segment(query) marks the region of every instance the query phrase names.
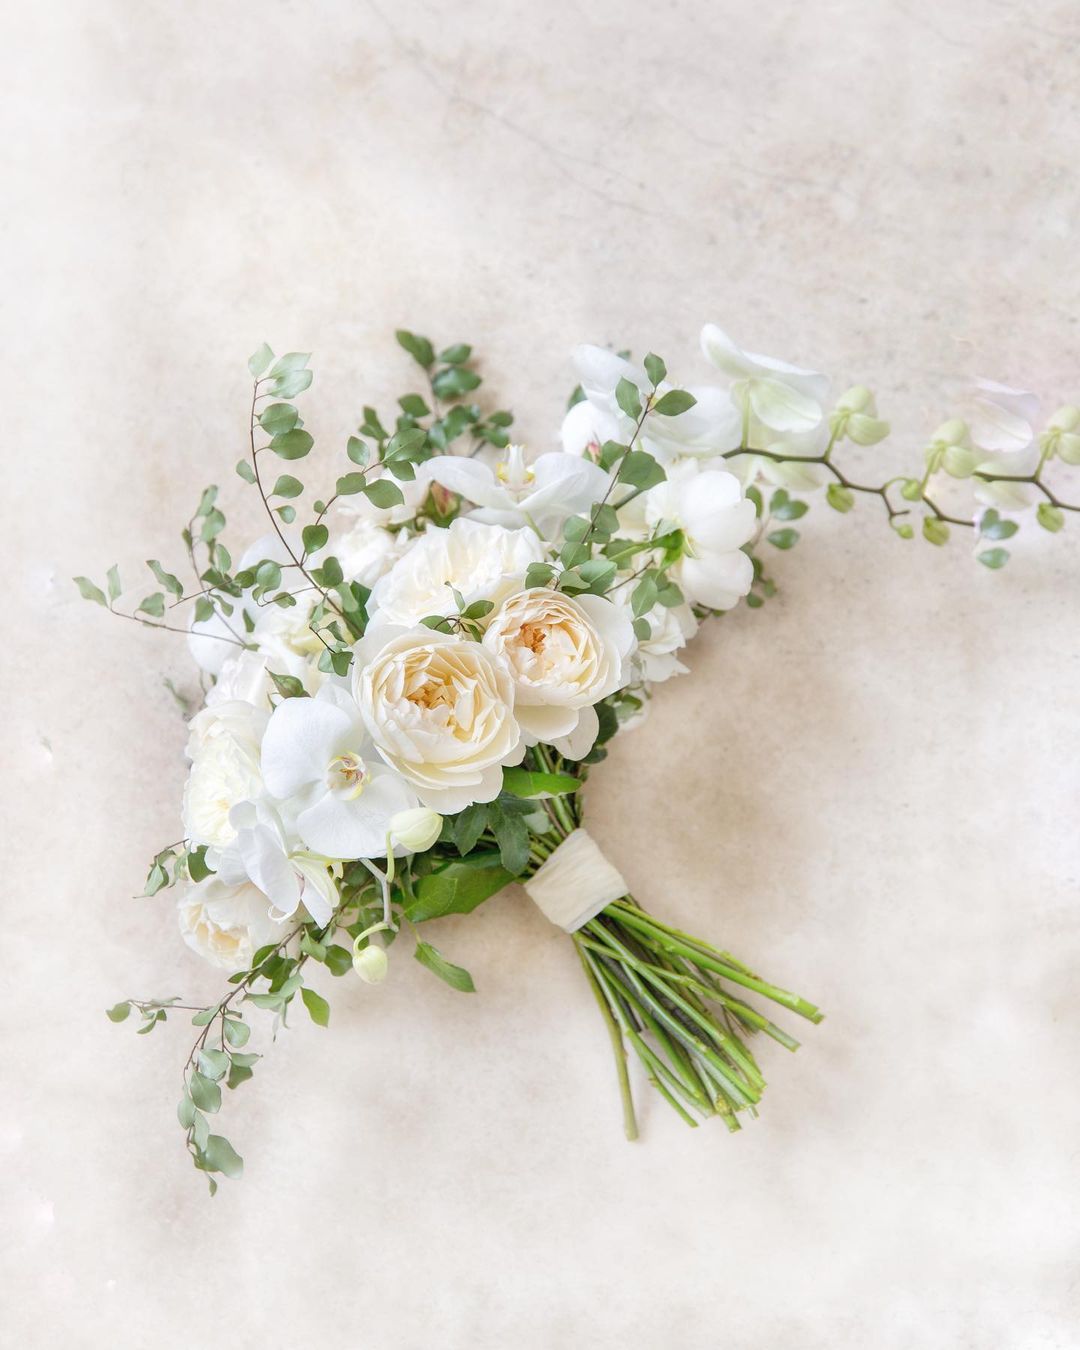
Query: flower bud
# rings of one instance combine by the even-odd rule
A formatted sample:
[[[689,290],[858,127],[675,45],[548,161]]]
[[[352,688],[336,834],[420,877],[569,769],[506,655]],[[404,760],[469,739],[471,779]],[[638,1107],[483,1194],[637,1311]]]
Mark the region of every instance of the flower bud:
[[[875,397],[868,387],[860,385],[849,389],[838,399],[830,418],[830,428],[836,440],[846,437],[863,447],[875,444],[889,435],[889,424],[877,417]]]
[[[376,984],[384,980],[388,971],[388,958],[384,949],[376,945],[368,945],[359,950],[354,949],[353,960],[354,971],[365,983]]]
[[[1047,429],[1039,440],[1046,458],[1060,457],[1063,461],[1071,465],[1080,464],[1080,409],[1072,405],[1066,405],[1058,410],[1048,422]]]
[[[443,817],[430,809],[421,807],[402,811],[395,814],[390,820],[390,833],[393,841],[410,853],[420,853],[432,847],[439,837],[443,823]]]

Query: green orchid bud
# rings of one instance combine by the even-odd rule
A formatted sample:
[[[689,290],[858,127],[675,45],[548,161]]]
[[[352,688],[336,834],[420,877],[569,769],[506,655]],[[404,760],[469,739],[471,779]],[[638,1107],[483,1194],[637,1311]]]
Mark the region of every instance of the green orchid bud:
[[[419,853],[431,848],[440,836],[443,824],[443,817],[430,809],[421,807],[398,812],[390,819],[390,834],[393,841],[410,853]]]
[[[935,473],[942,467],[947,451],[966,443],[968,438],[968,426],[963,420],[953,418],[941,424],[934,433],[926,450],[926,463],[930,473]],[[957,456],[954,460],[959,468],[964,461]],[[964,476],[962,473],[954,476]]]
[[[1080,409],[1072,405],[1066,405],[1056,411],[1048,422],[1047,429],[1040,438],[1040,447],[1046,460],[1058,456],[1066,463],[1073,465],[1080,464]]]
[[[388,971],[388,957],[384,948],[374,945],[368,945],[357,951],[354,946],[353,967],[355,972],[366,984],[377,984],[384,980]]]
[[[979,462],[979,455],[970,448],[960,445],[952,445],[945,449],[941,461],[941,466],[951,476],[957,478],[966,478],[971,476]]]
[[[875,399],[871,390],[865,386],[859,385],[849,389],[838,399],[829,419],[831,431],[835,440],[840,440],[846,437],[857,444],[867,446],[878,442],[889,434],[889,424],[877,417]]]

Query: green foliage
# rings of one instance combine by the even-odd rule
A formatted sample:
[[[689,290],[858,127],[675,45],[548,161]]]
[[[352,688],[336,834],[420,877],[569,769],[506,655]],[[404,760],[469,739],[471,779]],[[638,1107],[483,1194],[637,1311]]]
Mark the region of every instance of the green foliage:
[[[503,790],[517,797],[524,798],[545,798],[564,795],[578,791],[582,784],[579,778],[571,774],[533,771],[520,767],[503,769]]]
[[[642,408],[639,390],[635,384],[624,378],[620,378],[617,384],[615,392],[616,401],[619,407],[630,419],[636,421],[642,416]]]
[[[414,953],[415,959],[453,988],[461,992],[475,992],[475,988],[470,972],[447,961],[435,947],[423,941],[418,941]]]
[[[330,1007],[326,1000],[310,988],[305,986],[300,991],[303,1002],[313,1022],[320,1026],[325,1027],[329,1025]]]
[[[511,873],[499,865],[475,866],[463,862],[449,864],[420,878],[416,885],[414,895],[404,903],[405,916],[416,924],[453,913],[469,913],[505,887],[513,878]]]
[[[653,411],[661,415],[672,417],[678,416],[687,411],[696,404],[696,398],[685,390],[670,390],[657,400],[653,407]]]

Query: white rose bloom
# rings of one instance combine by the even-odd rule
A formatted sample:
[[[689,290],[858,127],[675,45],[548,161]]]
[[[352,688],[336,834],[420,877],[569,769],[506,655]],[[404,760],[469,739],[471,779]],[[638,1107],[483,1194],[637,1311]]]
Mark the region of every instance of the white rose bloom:
[[[338,526],[327,547],[328,553],[337,558],[340,563],[346,580],[357,582],[370,589],[393,565],[407,549],[410,541],[407,531],[390,531],[375,517],[351,507],[340,512]]]
[[[641,616],[650,624],[650,636],[644,640],[639,640],[632,658],[633,669],[639,681],[645,681],[650,684],[661,683],[677,675],[687,673],[687,668],[676,655],[696,633],[699,625],[689,605],[685,603],[670,607],[658,604]],[[630,613],[632,587],[620,586],[612,597]]]
[[[203,710],[190,722],[187,752],[192,761],[183,796],[182,816],[186,839],[216,851],[228,845],[236,835],[236,829],[229,817],[233,806],[260,796],[262,785],[259,758],[259,746],[268,713],[249,704],[237,700],[218,704]]]
[[[288,805],[295,818],[295,831],[307,846],[327,858],[342,859],[385,856],[392,817],[417,806],[417,795],[395,772],[380,763],[358,707],[346,690],[327,682],[316,697],[282,699],[269,720],[262,746],[262,771],[268,790]]]
[[[494,614],[484,635],[484,645],[509,668],[514,684],[515,714],[529,744],[544,741],[571,759],[581,759],[592,748],[599,726],[593,705],[624,685],[626,661],[635,643],[631,619],[625,609],[600,596],[585,595],[573,597],[544,588],[531,588],[510,596]]]
[[[413,542],[410,549],[374,587],[369,612],[379,612],[380,621],[408,628],[427,616],[452,614],[458,610],[450,588],[458,589],[467,604],[484,598],[496,603],[518,586],[529,564],[544,559],[543,544],[531,529],[509,529],[468,519],[457,519],[447,529],[431,528]]]
[[[748,592],[753,581],[753,566],[742,546],[752,538],[756,527],[755,505],[744,497],[739,479],[727,471],[710,469],[698,471],[694,463],[683,463],[666,480],[646,493],[646,518],[652,526],[677,527],[685,533],[686,553],[670,570],[670,575],[690,603],[699,603],[714,609],[730,609]]]
[[[492,801],[501,789],[503,767],[521,762],[526,746],[513,711],[514,690],[509,673],[483,645],[422,627],[404,632],[375,632],[356,647],[354,690],[366,724],[383,760],[412,784],[422,803],[438,813],[451,814],[473,803]]]
[[[268,915],[266,896],[252,884],[230,886],[214,875],[187,889],[178,902],[178,916],[182,937],[189,947],[212,964],[233,972],[247,968],[258,948],[281,939],[281,930]]]

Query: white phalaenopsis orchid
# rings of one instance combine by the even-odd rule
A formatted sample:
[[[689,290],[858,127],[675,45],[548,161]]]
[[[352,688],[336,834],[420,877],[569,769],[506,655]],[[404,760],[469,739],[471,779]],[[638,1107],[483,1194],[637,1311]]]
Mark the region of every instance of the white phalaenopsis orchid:
[[[269,793],[287,805],[295,818],[296,833],[308,848],[329,859],[350,859],[386,856],[391,819],[399,812],[416,808],[420,804],[414,791],[381,760],[365,728],[359,708],[346,691],[327,682],[315,697],[283,699],[271,716],[262,744],[262,775]]]
[[[526,463],[524,449],[519,445],[509,445],[503,459],[493,468],[478,459],[449,455],[435,457],[419,467],[418,474],[465,498],[477,508],[468,514],[475,520],[508,528],[530,527],[546,539],[556,538],[566,518],[585,511],[604,495],[609,476],[592,462],[577,455],[556,452],[540,455],[532,464]]]
[[[825,415],[829,384],[828,376],[740,348],[719,326],[708,323],[702,330],[701,345],[706,358],[730,379],[729,394],[736,408],[740,430],[735,444],[795,458],[820,454],[829,431]],[[772,483],[798,490],[807,490],[821,485],[826,476],[820,466],[780,464],[760,456],[738,457],[732,463],[748,483],[758,472]]]
[[[756,525],[755,505],[744,497],[738,477],[724,470],[700,469],[691,461],[675,468],[666,482],[657,485],[646,496],[646,520],[656,529],[679,528],[685,536],[684,554],[672,568],[670,574],[689,602],[702,604],[714,609],[731,609],[750,589],[753,578],[753,564],[741,547],[752,538]]]
[[[563,422],[561,435],[564,451],[581,456],[589,446],[599,446],[608,440],[624,443],[632,436],[634,422],[618,406],[615,390],[621,378],[636,386],[643,402],[652,392],[652,384],[644,368],[605,349],[583,344],[574,351],[573,363],[585,397],[568,411]],[[729,394],[714,386],[692,386],[688,390],[696,399],[695,405],[677,417],[648,412],[637,440],[640,446],[666,465],[683,456],[709,457],[738,447],[741,421]],[[659,397],[674,387],[664,381],[655,390]]]
[[[249,882],[267,897],[269,917],[278,923],[293,916],[302,903],[311,918],[321,925],[328,924],[338,901],[337,887],[328,870],[327,859],[304,850],[294,832],[288,829],[277,809],[265,800],[238,804],[229,815],[237,836],[221,854],[216,875],[226,884],[240,886]]]

